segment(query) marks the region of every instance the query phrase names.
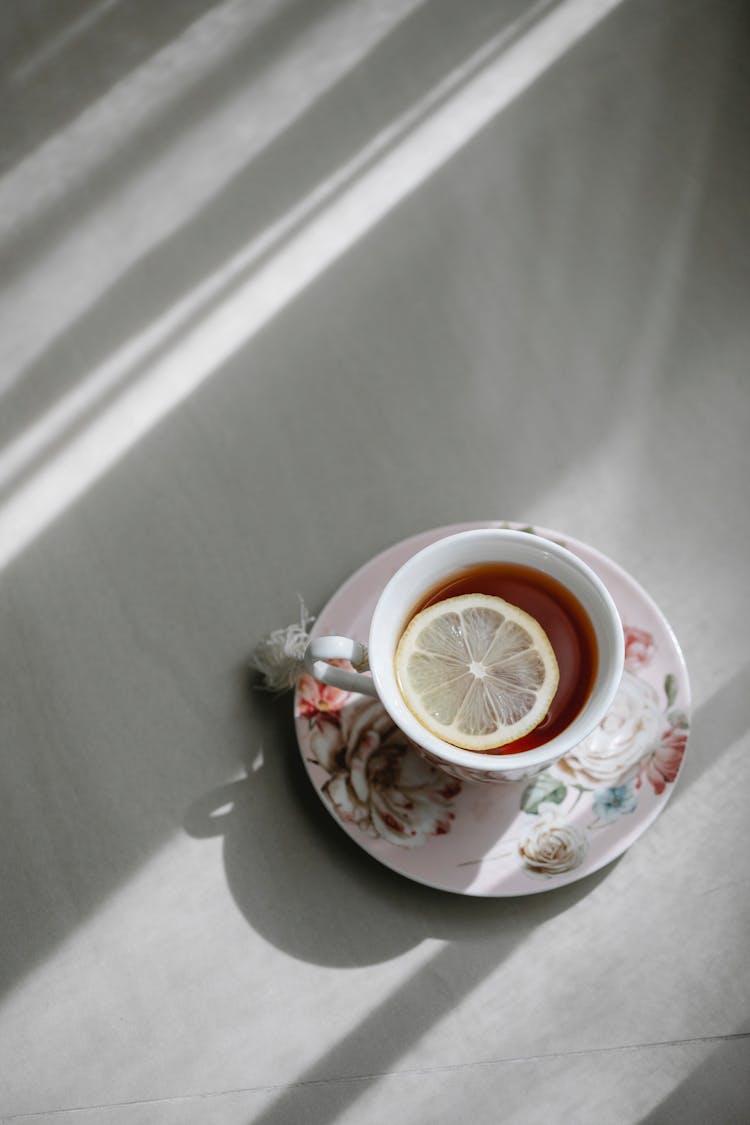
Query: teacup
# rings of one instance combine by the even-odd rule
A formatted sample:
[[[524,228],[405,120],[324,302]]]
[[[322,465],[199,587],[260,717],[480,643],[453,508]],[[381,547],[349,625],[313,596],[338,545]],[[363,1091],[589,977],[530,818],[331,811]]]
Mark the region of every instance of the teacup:
[[[613,701],[622,676],[624,660],[623,628],[614,601],[601,580],[585,562],[557,543],[528,532],[491,528],[460,532],[433,543],[415,554],[393,575],[381,593],[373,613],[367,646],[355,639],[337,636],[314,637],[305,653],[305,668],[319,681],[345,690],[375,696],[425,760],[455,777],[468,781],[511,782],[532,777],[572,750],[599,725]],[[403,698],[396,674],[395,656],[399,640],[418,607],[435,588],[468,568],[495,563],[512,564],[538,571],[561,585],[579,603],[591,626],[596,645],[596,666],[589,692],[580,709],[565,728],[533,748],[511,752],[482,753],[457,747],[432,733],[415,717]],[[354,667],[354,672],[330,661],[346,661]]]

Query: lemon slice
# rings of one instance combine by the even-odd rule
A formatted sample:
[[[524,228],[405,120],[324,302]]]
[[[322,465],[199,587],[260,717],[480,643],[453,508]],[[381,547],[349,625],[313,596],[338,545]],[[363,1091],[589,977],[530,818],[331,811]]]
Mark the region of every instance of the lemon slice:
[[[458,747],[481,752],[503,746],[531,732],[545,717],[558,687],[559,675],[557,661],[549,639],[538,621],[526,612],[500,598],[481,594],[468,594],[446,599],[419,612],[410,622],[399,643],[394,662],[403,698],[418,721],[432,734]]]

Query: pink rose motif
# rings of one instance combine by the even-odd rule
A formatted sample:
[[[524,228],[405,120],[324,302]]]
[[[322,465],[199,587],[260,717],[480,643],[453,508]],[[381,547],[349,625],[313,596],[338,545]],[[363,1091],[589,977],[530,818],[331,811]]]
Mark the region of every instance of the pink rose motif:
[[[329,772],[333,772],[337,769],[343,743],[342,738],[339,713],[314,712],[309,721],[310,748],[312,756],[321,766]]]
[[[318,717],[314,722],[318,725],[311,737],[311,748],[320,764],[331,774],[322,790],[343,822],[354,825],[372,837],[381,837],[390,843],[405,847],[419,847],[432,837],[448,833],[454,818],[452,802],[461,790],[461,783],[429,765],[416,752],[407,738],[395,725],[377,700],[360,700],[343,709],[337,717]]]
[[[350,698],[352,693],[317,681],[309,673],[304,673],[299,679],[297,687],[297,703],[296,712],[298,717],[312,717],[320,713],[329,714],[339,712]],[[351,665],[344,661],[331,661],[339,666],[350,669]]]
[[[661,795],[667,785],[675,780],[679,771],[687,743],[688,733],[685,728],[677,726],[671,726],[662,736],[659,746],[649,758],[645,761],[642,776],[645,776],[652,786],[656,795]],[[641,785],[641,776],[636,784]]]
[[[653,636],[646,630],[632,626],[624,626],[625,654],[625,667],[632,671],[637,671],[645,666],[651,661],[655,648]]]

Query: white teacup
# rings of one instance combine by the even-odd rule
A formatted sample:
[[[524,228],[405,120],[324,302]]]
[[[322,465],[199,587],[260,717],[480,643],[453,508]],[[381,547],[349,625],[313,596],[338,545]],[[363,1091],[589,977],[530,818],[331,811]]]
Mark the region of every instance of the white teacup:
[[[305,667],[316,679],[336,687],[377,697],[387,712],[427,761],[463,780],[496,782],[517,781],[537,774],[576,746],[598,726],[612,703],[623,673],[624,645],[622,624],[611,595],[591,568],[570,551],[547,539],[525,532],[490,528],[465,531],[435,542],[414,555],[393,575],[381,594],[373,614],[367,647],[352,638],[327,636],[312,639],[305,654]],[[512,563],[541,571],[566,587],[587,613],[597,642],[598,662],[594,684],[580,711],[565,729],[541,745],[521,752],[487,754],[458,748],[427,730],[407,707],[398,684],[395,669],[395,655],[400,637],[421,601],[442,582],[466,568],[489,563]],[[371,677],[360,671],[351,671],[332,664],[331,660],[345,660],[361,670],[369,665]]]

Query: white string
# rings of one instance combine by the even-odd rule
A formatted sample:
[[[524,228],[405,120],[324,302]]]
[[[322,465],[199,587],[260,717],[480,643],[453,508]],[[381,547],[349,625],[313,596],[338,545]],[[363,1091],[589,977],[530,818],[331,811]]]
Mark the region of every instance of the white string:
[[[294,688],[304,669],[303,657],[309,640],[309,629],[316,618],[307,611],[302,597],[298,595],[300,606],[300,617],[299,622],[274,630],[258,643],[251,659],[251,666],[261,674],[261,682],[256,685],[261,690],[278,693]]]

